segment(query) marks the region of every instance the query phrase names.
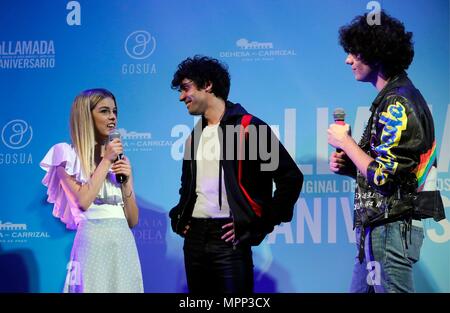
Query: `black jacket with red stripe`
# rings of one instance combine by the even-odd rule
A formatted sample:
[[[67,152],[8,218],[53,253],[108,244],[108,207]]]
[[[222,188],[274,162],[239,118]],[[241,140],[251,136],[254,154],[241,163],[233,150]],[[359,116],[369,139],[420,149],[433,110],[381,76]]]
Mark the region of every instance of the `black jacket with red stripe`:
[[[294,161],[268,125],[256,117],[249,115],[241,105],[227,101],[224,115],[219,125],[221,152],[220,168],[223,168],[226,195],[233,219],[236,242],[246,242],[252,245],[257,245],[273,230],[275,225],[292,220],[294,206],[299,196],[303,183],[303,175]],[[186,142],[182,171],[179,203],[170,212],[171,223],[173,231],[183,236],[183,231],[191,218],[197,197],[196,192],[196,154],[201,134],[207,123],[203,117],[197,124]],[[275,191],[272,190],[275,182]],[[218,177],[220,184],[222,179]]]

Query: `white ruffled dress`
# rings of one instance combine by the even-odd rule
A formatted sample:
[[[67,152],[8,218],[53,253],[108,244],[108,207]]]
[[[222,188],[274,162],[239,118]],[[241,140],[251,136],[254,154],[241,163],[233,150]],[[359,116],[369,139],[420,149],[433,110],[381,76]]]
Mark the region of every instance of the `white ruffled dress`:
[[[63,292],[143,292],[143,285],[141,269],[138,253],[133,235],[129,228],[124,214],[122,197],[120,186],[115,180],[115,175],[110,171],[94,203],[85,211],[81,210],[73,199],[67,195],[62,186],[56,170],[57,166],[64,166],[66,173],[73,177],[82,185],[89,181],[82,173],[80,160],[72,146],[66,143],[60,143],[52,146],[40,164],[41,168],[47,172],[42,182],[47,188],[48,197],[47,201],[54,204],[53,215],[65,223],[67,228],[77,230],[73,245]]]

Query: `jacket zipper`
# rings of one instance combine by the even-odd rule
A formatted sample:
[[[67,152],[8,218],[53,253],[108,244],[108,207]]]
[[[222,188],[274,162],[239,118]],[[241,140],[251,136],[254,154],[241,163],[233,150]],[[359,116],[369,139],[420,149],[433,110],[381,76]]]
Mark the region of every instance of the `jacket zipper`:
[[[236,250],[236,245],[237,245],[239,241],[236,238],[236,231],[234,215],[230,206],[230,213],[232,220],[233,228],[233,232],[234,238],[232,242],[232,249],[235,250]],[[222,145],[221,147],[222,157],[224,158],[226,154],[225,146]],[[223,167],[223,160],[222,162],[222,166],[220,166],[221,162],[220,160],[219,163],[219,170],[221,174]],[[222,121],[220,121],[219,124],[220,127],[224,127]],[[226,185],[225,181],[224,182],[225,191],[226,193]],[[223,177],[225,176],[223,174],[222,177],[225,180],[225,179]],[[223,138],[224,141],[227,141],[225,140],[227,139]],[[224,134],[226,133],[222,130]],[[219,187],[221,182],[220,180]]]

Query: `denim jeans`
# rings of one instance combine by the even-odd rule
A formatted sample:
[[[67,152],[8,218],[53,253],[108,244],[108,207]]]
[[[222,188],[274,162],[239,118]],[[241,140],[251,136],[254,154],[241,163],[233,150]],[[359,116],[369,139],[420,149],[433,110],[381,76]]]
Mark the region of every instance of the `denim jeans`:
[[[423,242],[424,235],[422,227],[418,227],[413,225],[409,227],[408,223],[404,221],[397,221],[372,228],[367,227],[365,231],[365,248],[364,246],[365,258],[361,264],[356,255],[350,292],[360,293],[375,292],[379,293],[388,292],[414,292],[413,275],[412,269],[414,264],[419,260],[421,247]],[[356,242],[358,250],[361,234],[361,227],[356,227]]]
[[[247,244],[238,244],[234,246],[231,242],[226,242],[220,237],[231,229],[223,230],[222,226],[230,222],[232,219],[205,219],[193,218],[189,225],[191,226],[185,237],[184,248],[185,267],[188,287],[190,293],[201,294],[247,293],[252,293],[254,281],[253,274],[253,264],[251,246]]]

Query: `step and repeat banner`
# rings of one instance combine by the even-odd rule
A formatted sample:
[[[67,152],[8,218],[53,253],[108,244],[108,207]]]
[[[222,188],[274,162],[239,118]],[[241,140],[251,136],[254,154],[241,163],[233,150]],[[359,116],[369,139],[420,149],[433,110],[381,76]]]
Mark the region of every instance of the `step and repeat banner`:
[[[70,142],[68,121],[72,100],[82,90],[99,87],[107,88],[116,95],[119,112],[119,127],[127,156],[131,159],[140,214],[140,223],[133,230],[140,256],[146,292],[187,292],[182,250],[183,240],[171,231],[168,212],[177,202],[184,142],[195,122],[169,85],[178,64],[187,57],[199,54],[215,57],[228,64],[231,77],[230,101],[241,103],[250,112],[272,126],[305,175],[304,187],[296,205],[292,222],[281,224],[257,247],[253,248],[255,267],[255,291],[263,292],[348,292],[356,249],[352,227],[354,181],[334,175],[328,169],[328,158],[333,149],[328,146],[326,132],[336,106],[344,108],[355,139],[359,140],[369,115],[369,108],[378,91],[369,84],[357,82],[345,61],[346,55],[338,43],[338,29],[356,16],[380,7],[403,22],[408,30],[414,33],[415,57],[408,73],[431,107],[436,127],[439,184],[448,218],[438,223],[425,220],[425,238],[420,260],[413,271],[418,292],[450,292],[450,183],[449,0],[388,0],[382,1],[344,0],[151,0],[133,1],[111,0],[0,0],[0,194],[0,291],[61,292],[75,233],[52,216],[52,205],[46,202],[46,188],[40,183],[45,173],[38,164],[51,146],[59,142]]]

